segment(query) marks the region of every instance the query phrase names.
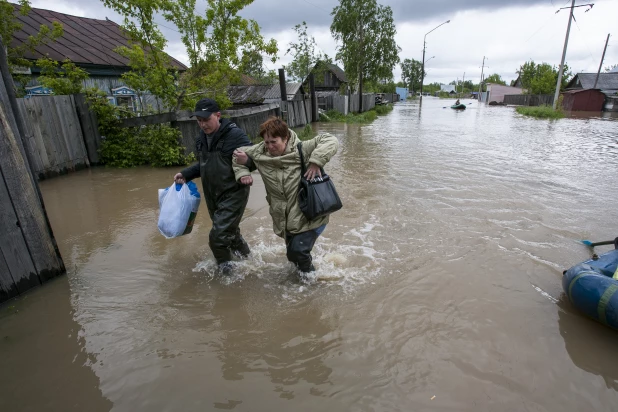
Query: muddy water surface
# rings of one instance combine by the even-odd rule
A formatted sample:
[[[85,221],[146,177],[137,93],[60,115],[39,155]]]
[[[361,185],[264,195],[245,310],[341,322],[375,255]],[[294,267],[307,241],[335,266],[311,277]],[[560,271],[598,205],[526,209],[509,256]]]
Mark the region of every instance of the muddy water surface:
[[[263,186],[257,175],[241,230],[254,251],[251,260],[238,262],[231,278],[218,278],[207,243],[210,221],[203,203],[192,234],[166,241],[157,231],[157,189],[169,185],[176,169],[89,170],[41,182],[47,210],[69,274],[0,308],[0,409],[4,411],[56,410],[173,411],[233,410],[468,411],[615,411],[618,406],[618,333],[579,315],[562,296],[561,271],[591,255],[579,239],[606,240],[618,236],[618,184],[618,122],[610,117],[589,117],[547,121],[523,118],[507,107],[478,107],[473,101],[463,113],[443,108],[451,103],[426,97],[421,110],[417,102],[396,104],[394,111],[369,125],[319,124],[319,129],[337,135],[341,150],[327,167],[342,197],[345,209],[335,214],[315,249],[317,279],[299,283],[286,261],[284,243],[272,233]]]

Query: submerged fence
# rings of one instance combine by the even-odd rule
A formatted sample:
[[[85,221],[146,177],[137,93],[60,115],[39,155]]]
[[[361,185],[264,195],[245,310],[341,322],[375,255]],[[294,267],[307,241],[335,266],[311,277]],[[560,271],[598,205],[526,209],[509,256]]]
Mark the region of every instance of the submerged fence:
[[[504,95],[504,103],[512,105],[531,106],[549,105],[553,105],[554,95],[530,95],[521,94],[517,95]]]

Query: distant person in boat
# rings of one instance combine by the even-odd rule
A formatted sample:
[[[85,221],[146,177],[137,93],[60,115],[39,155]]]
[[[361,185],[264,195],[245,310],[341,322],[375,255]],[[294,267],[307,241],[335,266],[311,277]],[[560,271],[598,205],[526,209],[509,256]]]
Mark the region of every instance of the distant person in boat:
[[[459,105],[460,104],[460,100],[458,98],[455,103],[455,105]]]
[[[312,260],[311,251],[317,239],[330,219],[328,215],[308,221],[298,205],[298,191],[301,174],[301,165],[297,145],[300,141],[295,132],[289,129],[285,121],[272,116],[260,126],[260,136],[264,139],[261,143],[248,147],[242,147],[234,151],[234,168],[236,179],[240,184],[250,186],[254,181],[249,171],[257,167],[265,186],[275,234],[285,240],[288,260],[296,266],[301,275],[315,270]],[[336,137],[327,133],[322,133],[314,138],[302,142],[303,157],[308,161],[307,170],[303,178],[310,180],[321,176],[321,168],[337,153],[339,144]]]

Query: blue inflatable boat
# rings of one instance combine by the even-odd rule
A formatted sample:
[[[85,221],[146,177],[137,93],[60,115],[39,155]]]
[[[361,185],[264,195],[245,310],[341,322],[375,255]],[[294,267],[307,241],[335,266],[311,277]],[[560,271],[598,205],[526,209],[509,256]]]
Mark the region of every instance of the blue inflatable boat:
[[[600,322],[618,330],[618,279],[613,278],[618,266],[618,249],[609,252],[571,267],[564,273],[562,281],[563,288],[571,303],[578,309],[588,316]]]

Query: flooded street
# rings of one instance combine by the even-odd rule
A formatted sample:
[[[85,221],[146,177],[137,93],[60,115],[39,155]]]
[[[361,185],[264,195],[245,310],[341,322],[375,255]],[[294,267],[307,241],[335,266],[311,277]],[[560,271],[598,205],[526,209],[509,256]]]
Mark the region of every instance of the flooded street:
[[[336,184],[345,208],[334,214],[314,250],[318,279],[300,283],[287,263],[284,242],[273,234],[263,186],[258,174],[240,230],[254,252],[250,260],[237,263],[232,278],[215,277],[215,264],[207,242],[211,222],[203,201],[192,234],[167,241],[157,230],[157,189],[170,185],[177,169],[92,169],[44,181],[39,184],[68,274],[0,308],[0,411],[194,411],[217,410],[254,411],[616,411],[618,407],[618,332],[581,316],[568,302],[561,289],[561,271],[591,256],[580,240],[602,241],[618,237],[618,119],[585,117],[551,121],[523,118],[510,107],[480,107],[473,101],[461,112],[446,108],[453,102],[425,97],[421,109],[417,101],[397,104],[392,112],[369,125],[323,123],[314,128],[334,134],[340,140],[340,151],[326,167]]]

